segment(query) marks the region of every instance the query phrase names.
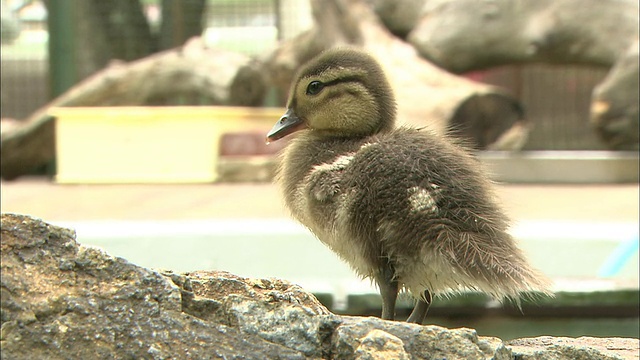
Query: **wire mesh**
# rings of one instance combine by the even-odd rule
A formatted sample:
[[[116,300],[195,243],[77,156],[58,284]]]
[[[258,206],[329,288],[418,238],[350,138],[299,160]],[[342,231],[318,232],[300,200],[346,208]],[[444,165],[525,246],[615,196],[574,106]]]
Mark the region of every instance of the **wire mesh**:
[[[526,111],[526,116],[531,123],[532,127],[529,138],[524,150],[601,150],[605,149],[603,145],[589,124],[589,114],[591,94],[592,90],[606,75],[608,70],[600,67],[565,65],[530,64],[530,65],[507,66],[473,74],[473,79],[501,87],[507,89],[521,101]]]
[[[2,40],[1,63],[1,118],[23,119],[36,109],[46,103],[48,99],[48,63],[47,44],[46,11],[40,2],[27,6],[18,6],[22,3],[2,1]]]

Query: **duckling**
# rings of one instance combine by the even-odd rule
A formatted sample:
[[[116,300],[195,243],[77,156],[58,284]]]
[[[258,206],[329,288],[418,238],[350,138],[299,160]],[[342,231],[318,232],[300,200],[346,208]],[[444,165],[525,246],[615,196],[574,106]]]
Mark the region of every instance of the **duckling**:
[[[267,135],[267,143],[297,132],[284,150],[276,180],[281,187],[286,205],[294,217],[340,257],[360,276],[376,281],[382,298],[382,318],[394,320],[398,291],[406,290],[418,300],[407,322],[423,323],[433,297],[469,290],[485,292],[499,300],[512,299],[518,303],[522,293],[533,291],[549,294],[547,279],[531,267],[507,231],[508,220],[496,202],[490,182],[483,173],[477,160],[461,146],[428,130],[395,126],[396,106],[392,90],[379,64],[367,53],[351,48],[338,48],[324,52],[301,68],[291,87],[286,112]]]

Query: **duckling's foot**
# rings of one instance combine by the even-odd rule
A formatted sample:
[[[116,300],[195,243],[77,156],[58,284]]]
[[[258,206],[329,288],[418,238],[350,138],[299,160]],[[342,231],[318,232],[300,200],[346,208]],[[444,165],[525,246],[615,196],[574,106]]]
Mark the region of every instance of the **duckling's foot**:
[[[412,312],[406,321],[412,323],[422,324],[426,316],[432,300],[429,290],[425,290],[422,298],[418,300]]]
[[[385,320],[395,320],[395,306],[399,289],[398,281],[395,278],[395,272],[392,266],[390,264],[385,267],[376,275],[375,279],[379,287],[382,299],[382,311],[381,318]]]

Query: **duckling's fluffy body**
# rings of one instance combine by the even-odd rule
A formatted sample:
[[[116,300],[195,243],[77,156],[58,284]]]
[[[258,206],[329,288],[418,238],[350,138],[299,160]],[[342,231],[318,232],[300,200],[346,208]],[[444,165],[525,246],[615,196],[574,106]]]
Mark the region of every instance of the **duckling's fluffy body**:
[[[391,261],[399,283],[418,296],[428,289],[435,295],[472,288],[490,293],[499,298],[507,296],[516,297],[520,291],[539,289],[539,284],[530,280],[536,277],[529,269],[521,253],[507,232],[506,218],[495,204],[488,181],[478,174],[478,162],[460,148],[425,130],[401,128],[391,132],[354,141],[350,139],[337,139],[330,141],[314,136],[312,132],[302,133],[289,144],[283,160],[279,180],[284,187],[285,201],[295,218],[310,229],[316,236],[349,264],[361,276],[370,277]]]
[[[395,104],[390,87],[377,63],[365,53],[348,49],[327,51],[302,69],[292,87],[287,113],[268,135],[269,140],[276,140],[291,132],[301,130],[285,149],[277,180],[282,188],[286,204],[293,216],[343,259],[361,276],[375,280],[380,287],[383,298],[383,317],[392,318],[397,290],[405,288],[423,303],[423,309],[412,320],[421,322],[433,296],[470,289],[480,290],[500,299],[507,297],[517,298],[524,291],[547,291],[546,279],[530,267],[507,230],[508,224],[505,216],[495,201],[490,181],[486,179],[477,160],[455,142],[424,129],[394,128]]]

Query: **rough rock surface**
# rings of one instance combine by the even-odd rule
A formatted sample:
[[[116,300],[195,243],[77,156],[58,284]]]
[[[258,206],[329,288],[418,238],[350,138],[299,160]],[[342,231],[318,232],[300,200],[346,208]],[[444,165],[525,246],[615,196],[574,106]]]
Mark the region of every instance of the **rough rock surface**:
[[[604,360],[625,359],[638,359],[640,355],[639,345],[640,341],[638,339],[616,338],[605,338],[583,337],[575,338],[543,336],[542,337],[511,340],[507,344],[517,356],[516,360],[537,360],[566,359],[583,360],[600,359]]]
[[[357,359],[638,359],[638,339],[550,338],[518,339],[505,344],[498,338],[480,337],[471,329],[452,329],[386,321],[376,318],[364,318],[333,315],[311,295],[298,286],[277,279],[246,279],[224,272],[197,272],[182,274],[145,269],[97,249],[77,244],[73,230],[56,227],[27,216],[3,214],[1,222],[1,339],[2,359]]]

